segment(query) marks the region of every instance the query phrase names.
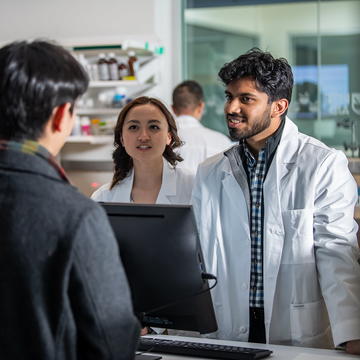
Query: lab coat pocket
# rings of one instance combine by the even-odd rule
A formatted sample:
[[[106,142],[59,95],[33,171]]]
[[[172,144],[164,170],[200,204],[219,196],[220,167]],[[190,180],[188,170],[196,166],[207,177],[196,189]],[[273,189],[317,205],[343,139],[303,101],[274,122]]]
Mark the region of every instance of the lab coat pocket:
[[[313,248],[314,247],[313,236],[313,209],[298,209],[294,210],[287,210],[282,212],[285,235],[284,238],[284,245],[282,259],[282,263],[289,264],[296,264],[313,263],[315,260]]]
[[[331,343],[330,327],[327,312],[325,307],[324,300],[300,304],[290,304],[290,311],[291,335],[293,345],[297,345],[313,347],[329,347]]]

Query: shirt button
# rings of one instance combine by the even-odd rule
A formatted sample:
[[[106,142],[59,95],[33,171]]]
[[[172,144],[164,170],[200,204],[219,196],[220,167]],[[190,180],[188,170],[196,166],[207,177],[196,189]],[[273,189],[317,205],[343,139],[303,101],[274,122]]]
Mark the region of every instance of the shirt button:
[[[259,208],[260,207],[260,203],[258,202],[256,202],[255,205],[256,208]]]
[[[241,328],[240,326],[240,332],[244,334],[245,333],[247,332],[247,327],[242,326]]]

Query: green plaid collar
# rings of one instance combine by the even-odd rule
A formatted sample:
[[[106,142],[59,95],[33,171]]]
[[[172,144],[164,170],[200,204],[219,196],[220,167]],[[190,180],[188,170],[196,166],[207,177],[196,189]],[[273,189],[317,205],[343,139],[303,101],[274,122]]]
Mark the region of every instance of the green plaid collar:
[[[16,151],[40,157],[46,160],[56,170],[63,180],[69,182],[64,170],[59,164],[54,156],[50,154],[48,150],[37,142],[36,141],[28,140],[20,141],[18,142],[10,140],[0,140],[0,150],[9,150]]]

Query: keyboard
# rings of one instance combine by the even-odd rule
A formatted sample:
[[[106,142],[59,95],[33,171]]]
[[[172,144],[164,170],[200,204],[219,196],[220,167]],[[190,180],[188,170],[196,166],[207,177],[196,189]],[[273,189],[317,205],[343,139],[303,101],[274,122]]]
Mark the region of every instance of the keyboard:
[[[220,359],[235,359],[240,360],[261,359],[269,356],[272,352],[272,351],[261,349],[245,348],[245,347],[203,343],[183,341],[163,339],[145,337],[141,337],[139,342],[138,351],[147,352],[161,353],[181,355],[185,355],[195,357],[213,358]]]

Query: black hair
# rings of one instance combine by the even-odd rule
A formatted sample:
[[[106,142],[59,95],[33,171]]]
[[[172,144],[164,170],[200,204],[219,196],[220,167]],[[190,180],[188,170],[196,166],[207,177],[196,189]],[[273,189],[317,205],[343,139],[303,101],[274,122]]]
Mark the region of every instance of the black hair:
[[[86,91],[89,82],[87,74],[82,67],[68,51],[59,45],[43,40],[36,40],[31,42],[23,41],[10,43],[0,49],[0,139],[24,140],[22,139],[37,140],[41,137],[54,108],[66,103],[71,103],[73,108],[76,99]]]
[[[179,110],[187,109],[189,108],[193,109],[197,106],[204,101],[204,95],[203,90],[200,84],[193,80],[186,80],[176,86],[173,92],[172,97],[173,105],[174,109]]]
[[[232,82],[244,78],[250,78],[255,81],[257,89],[267,94],[270,102],[285,98],[290,104],[292,95],[293,81],[293,76],[291,68],[286,59],[282,58],[275,59],[269,52],[265,52],[257,48],[252,48],[251,50],[232,61],[224,65],[220,70],[218,75],[224,84],[227,85]],[[287,111],[281,116],[284,118],[287,112]]]

